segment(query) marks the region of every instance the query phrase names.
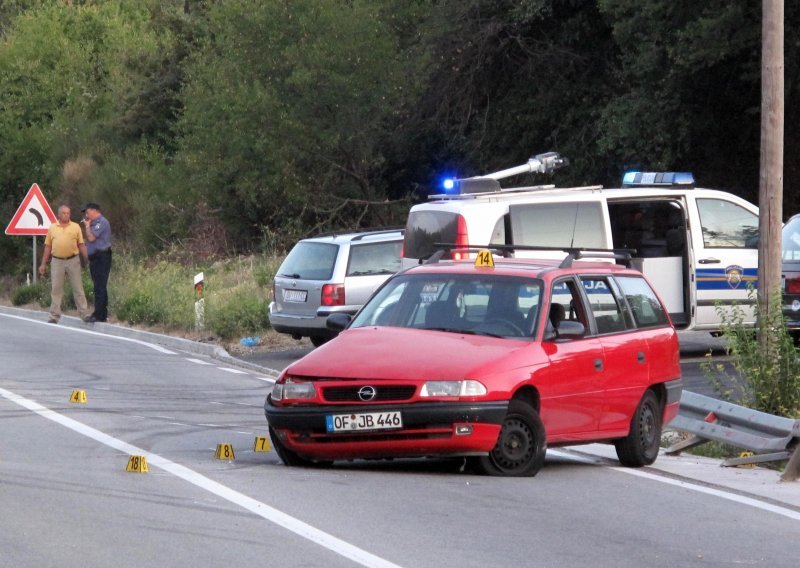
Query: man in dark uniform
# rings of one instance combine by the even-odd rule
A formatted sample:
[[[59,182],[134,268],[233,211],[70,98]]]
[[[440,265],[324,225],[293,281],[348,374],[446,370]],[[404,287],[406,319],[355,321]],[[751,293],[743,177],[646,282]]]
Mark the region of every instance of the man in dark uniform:
[[[94,288],[94,313],[84,321],[91,322],[106,322],[108,315],[108,300],[107,285],[112,263],[111,238],[111,229],[109,221],[102,214],[98,203],[87,203],[83,211],[84,215],[83,223],[86,229],[86,238],[90,272]]]

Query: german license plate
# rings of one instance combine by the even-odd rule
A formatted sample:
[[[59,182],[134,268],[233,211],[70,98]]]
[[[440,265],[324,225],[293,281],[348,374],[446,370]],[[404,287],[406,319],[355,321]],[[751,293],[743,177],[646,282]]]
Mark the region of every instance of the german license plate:
[[[303,290],[284,290],[283,299],[288,302],[305,302],[307,297],[307,291]]]
[[[402,414],[398,411],[384,412],[345,414],[326,415],[326,426],[328,432],[341,432],[366,431],[402,428]]]

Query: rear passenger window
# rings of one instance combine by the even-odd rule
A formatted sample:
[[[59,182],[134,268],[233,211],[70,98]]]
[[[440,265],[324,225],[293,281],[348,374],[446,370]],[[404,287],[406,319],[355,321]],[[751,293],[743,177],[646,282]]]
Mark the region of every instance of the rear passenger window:
[[[598,202],[571,202],[569,203],[554,203],[515,205],[510,207],[513,244],[539,246],[608,248],[601,207]]]
[[[394,241],[355,245],[351,245],[349,263],[346,276],[382,275],[393,274],[400,270],[402,241]]]
[[[632,276],[618,276],[616,279],[633,313],[633,317],[637,327],[654,327],[668,324],[668,318],[654,291],[643,278]]]
[[[581,281],[589,301],[590,308],[593,314],[597,327],[598,334],[604,334],[624,331],[626,327],[620,304],[614,294],[607,278],[587,277],[582,277]]]

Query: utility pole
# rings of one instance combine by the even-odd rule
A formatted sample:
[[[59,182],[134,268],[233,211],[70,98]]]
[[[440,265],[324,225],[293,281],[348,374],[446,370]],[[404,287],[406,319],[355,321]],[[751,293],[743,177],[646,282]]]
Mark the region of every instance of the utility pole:
[[[758,297],[760,306],[759,321],[759,341],[766,352],[772,352],[774,348],[773,334],[763,324],[772,320],[769,316],[782,309],[780,292],[781,272],[781,239],[783,196],[784,93],[784,0],[762,0],[762,90],[759,198],[759,228]]]

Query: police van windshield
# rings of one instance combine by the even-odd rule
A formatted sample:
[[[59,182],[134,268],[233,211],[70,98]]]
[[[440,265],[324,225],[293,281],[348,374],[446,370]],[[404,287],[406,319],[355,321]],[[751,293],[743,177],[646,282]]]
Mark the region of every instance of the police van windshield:
[[[423,329],[466,334],[486,335],[506,338],[531,339],[535,334],[541,298],[542,282],[536,279],[519,277],[483,274],[405,274],[396,277],[388,282],[357,315],[350,327],[389,326]]]

